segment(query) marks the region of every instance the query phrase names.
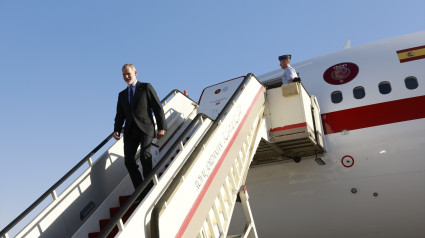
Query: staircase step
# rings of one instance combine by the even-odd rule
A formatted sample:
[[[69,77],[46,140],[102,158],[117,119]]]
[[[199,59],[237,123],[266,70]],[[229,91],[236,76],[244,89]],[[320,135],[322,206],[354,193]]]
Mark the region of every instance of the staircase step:
[[[126,195],[128,196],[121,196],[119,197],[120,207],[113,207],[109,209],[110,211],[110,216],[111,218],[99,220],[99,224],[100,230],[101,232],[111,220],[112,216],[113,218],[117,213],[121,207],[130,197],[130,195]],[[136,205],[132,205],[122,218],[123,223],[125,223],[130,217],[134,211],[137,207]],[[107,237],[109,238],[113,238],[117,234],[119,230],[117,226],[116,225]],[[88,234],[88,238],[96,238],[99,236],[100,232],[92,232]]]
[[[114,238],[115,236],[118,232],[119,231],[117,226],[116,225],[107,237],[108,238]],[[102,232],[92,232],[88,234],[88,238],[97,238],[100,234]]]
[[[100,234],[100,232],[92,232],[88,234],[88,238],[97,238]]]
[[[129,199],[131,195],[126,195],[128,196],[120,196],[119,198],[120,206],[122,206],[128,199],[128,197]]]
[[[102,231],[104,229],[111,219],[103,219],[99,221],[100,230]]]
[[[115,215],[119,210],[121,207],[113,207],[109,209],[110,211],[110,216],[111,218],[115,216]]]

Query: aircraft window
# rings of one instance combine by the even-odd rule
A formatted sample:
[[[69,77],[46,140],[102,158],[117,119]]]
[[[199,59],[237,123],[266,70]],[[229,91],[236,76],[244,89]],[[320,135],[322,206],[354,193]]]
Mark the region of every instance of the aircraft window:
[[[365,97],[365,91],[363,87],[362,86],[358,86],[359,87],[355,87],[353,90],[353,92],[354,98],[359,99],[361,99]]]
[[[391,91],[392,90],[391,85],[388,81],[382,81],[384,82],[379,83],[379,90],[381,94],[389,94]]]
[[[418,86],[418,82],[416,77],[412,76],[405,78],[405,84],[406,88],[412,90],[417,88]]]
[[[340,91],[335,91],[331,93],[331,99],[333,103],[340,103],[343,99],[342,92]]]

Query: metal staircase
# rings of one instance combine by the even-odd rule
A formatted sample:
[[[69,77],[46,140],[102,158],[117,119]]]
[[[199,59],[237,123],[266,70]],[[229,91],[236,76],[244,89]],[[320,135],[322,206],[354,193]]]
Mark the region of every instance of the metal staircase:
[[[258,237],[249,204],[247,189],[244,185],[250,164],[257,147],[255,143],[262,117],[262,109],[254,123],[236,158],[234,158],[232,166],[221,187],[217,196],[214,201],[199,233],[196,237],[221,237],[227,233],[234,208],[237,201],[241,202],[244,212],[246,220],[246,227],[240,237]]]
[[[221,237],[226,236],[231,217],[239,190],[244,183],[255,148],[255,140],[262,117],[265,99],[264,95],[265,90],[253,75],[249,75],[243,79],[226,104],[221,102],[222,108],[216,119],[175,177],[173,181],[153,208],[150,224],[151,232],[151,237]],[[223,95],[214,96],[229,84],[235,83],[230,81],[210,87],[202,95],[207,98],[206,102],[201,101],[200,108],[205,103],[217,102],[216,98],[222,99]],[[213,114],[216,109],[209,107],[209,111],[204,112]],[[249,227],[254,227],[253,221]]]
[[[134,189],[123,162],[123,147],[122,140],[117,141],[96,160],[92,160],[93,155],[108,142],[112,134],[32,205],[0,233],[2,238],[17,237],[70,237],[75,238],[136,237],[197,237],[201,238],[218,237],[257,237],[257,232],[249,204],[249,198],[245,183],[250,167],[266,163],[277,163],[283,160],[319,155],[325,151],[320,118],[320,109],[315,96],[310,96],[301,84],[295,83],[268,90],[251,74],[246,75],[205,88],[198,104],[181,93],[175,90],[162,101],[167,123],[169,129],[162,140],[154,141],[151,151],[153,158],[153,171],[138,188]],[[50,195],[54,198],[52,202],[27,225],[14,236],[9,231]],[[241,202],[246,225],[241,234],[228,236],[232,215],[241,219],[237,211],[234,215],[236,202]],[[150,183],[154,185],[140,204],[134,206],[134,202]],[[55,191],[78,172],[82,171],[78,178],[71,181],[67,188],[60,194]],[[83,172],[82,165],[89,165]]]
[[[128,179],[128,175],[123,162],[123,148],[122,139],[111,144],[112,133],[79,162],[31,205],[0,232],[0,238],[21,237],[87,237],[89,233],[98,230],[98,221],[109,217],[109,208],[120,206],[118,197],[134,192],[129,189],[131,183]],[[196,103],[177,90],[172,90],[162,101],[170,134],[174,134],[185,130],[184,126],[190,123],[196,115]],[[153,146],[156,158],[168,152],[172,153],[171,146],[176,139],[182,139],[177,136],[173,138],[167,138]],[[121,217],[127,215],[128,207]],[[121,209],[113,212],[120,213]]]
[[[247,193],[243,186],[258,143],[257,135],[263,116],[265,97],[265,89],[253,74],[241,77],[208,87],[203,91],[199,106],[179,92],[172,92],[163,103],[169,130],[166,137],[160,141],[155,141],[152,150],[154,166],[153,173],[134,191],[122,161],[122,141],[120,140],[93,162],[90,154],[62,179],[58,183],[62,182],[88,162],[89,167],[60,194],[55,194],[56,185],[45,194],[54,193],[55,200],[37,216],[16,237],[100,237],[225,237],[227,233],[235,204],[241,202],[246,212],[247,226],[241,237],[257,237],[254,223],[250,211]],[[151,181],[155,184],[143,201],[136,208],[133,203]],[[2,238],[10,237],[7,232],[19,221],[15,221],[2,232]],[[27,215],[23,213],[18,219]]]
[[[134,193],[109,222],[100,233],[98,237],[108,237],[118,229],[117,237],[131,237],[136,234],[147,237],[218,237],[226,235],[239,191],[243,185],[258,142],[257,135],[263,115],[265,96],[265,89],[252,74],[209,87],[203,93],[197,111],[198,115],[192,119],[187,119],[177,126],[168,145],[159,146],[155,158],[161,158],[155,167],[154,171]],[[246,212],[247,228],[242,237],[256,237],[255,228],[249,206],[246,189],[239,196]],[[142,203],[134,211],[128,218],[128,210],[133,209],[131,204],[134,200],[143,190],[150,181],[154,182],[154,186]],[[228,92],[220,94],[222,89]]]

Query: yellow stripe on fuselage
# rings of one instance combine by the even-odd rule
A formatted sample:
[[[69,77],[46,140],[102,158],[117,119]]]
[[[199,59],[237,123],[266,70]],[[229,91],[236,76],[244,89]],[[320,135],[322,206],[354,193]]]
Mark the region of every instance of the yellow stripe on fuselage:
[[[417,47],[409,49],[397,51],[398,57],[401,63],[414,60],[425,58],[425,46],[419,46],[421,47]]]

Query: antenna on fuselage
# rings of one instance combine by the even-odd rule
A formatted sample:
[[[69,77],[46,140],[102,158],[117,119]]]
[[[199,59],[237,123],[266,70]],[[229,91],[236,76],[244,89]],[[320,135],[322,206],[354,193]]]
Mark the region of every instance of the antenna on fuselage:
[[[347,49],[350,48],[350,40],[347,40],[345,44],[343,49]]]

